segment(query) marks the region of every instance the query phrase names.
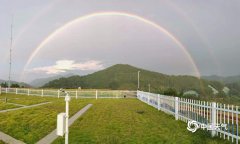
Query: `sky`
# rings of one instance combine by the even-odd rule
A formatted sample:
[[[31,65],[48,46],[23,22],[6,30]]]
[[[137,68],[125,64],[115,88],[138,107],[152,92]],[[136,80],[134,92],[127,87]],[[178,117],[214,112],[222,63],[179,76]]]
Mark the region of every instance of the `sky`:
[[[40,78],[71,73],[82,75],[88,74],[108,67],[117,64],[129,64],[138,67],[171,75],[192,75],[196,76],[203,75],[218,75],[225,76],[240,75],[239,61],[240,47],[240,21],[239,17],[240,11],[240,1],[236,0],[229,1],[223,0],[203,0],[199,1],[185,0],[180,1],[176,0],[171,1],[167,0],[87,0],[20,0],[0,0],[0,79],[8,80],[9,70],[9,50],[11,46],[10,38],[11,36],[11,23],[13,23],[12,68],[11,75],[12,80],[28,82]]]

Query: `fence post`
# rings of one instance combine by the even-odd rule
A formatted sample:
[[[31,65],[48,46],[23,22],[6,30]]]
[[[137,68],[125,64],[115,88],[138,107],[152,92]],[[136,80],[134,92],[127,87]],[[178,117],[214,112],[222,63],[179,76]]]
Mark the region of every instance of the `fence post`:
[[[30,93],[29,89],[28,88],[28,97]]]
[[[5,92],[8,93],[8,88],[7,89],[6,87]]]
[[[98,97],[98,91],[96,89],[96,100]]]
[[[43,88],[42,91],[41,95],[43,98]]]
[[[76,100],[78,97],[78,91],[76,89]]]
[[[150,93],[148,93],[147,98],[147,102],[149,106],[150,104],[150,95],[149,97]]]
[[[160,100],[160,95],[158,93],[157,97],[158,95],[158,101],[157,99],[158,103],[158,110],[160,110],[160,105],[161,107]]]
[[[216,126],[216,103],[214,102],[212,102],[212,111],[211,116],[212,120],[211,118],[211,123],[212,129],[213,129],[211,133],[211,134],[213,138],[216,134],[216,131],[214,130]]]
[[[179,100],[178,102],[178,97],[175,97],[175,120],[178,120],[178,106],[179,102],[178,104]]]
[[[16,88],[16,94],[18,94],[18,88]]]
[[[58,90],[58,99],[60,96],[60,90]]]

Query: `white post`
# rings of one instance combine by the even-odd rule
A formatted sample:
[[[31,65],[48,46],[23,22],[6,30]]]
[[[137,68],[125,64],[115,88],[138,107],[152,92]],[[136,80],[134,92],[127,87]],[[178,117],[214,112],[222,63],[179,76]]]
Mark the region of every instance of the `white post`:
[[[138,71],[138,91],[140,86],[139,79],[140,75],[140,71]]]
[[[70,97],[68,93],[66,93],[65,102],[66,100],[66,125],[65,130],[66,128],[65,133],[65,144],[68,144],[68,136],[69,132],[68,127],[69,111],[69,105]]]
[[[16,94],[18,94],[18,88],[16,88]]]
[[[29,89],[28,88],[28,97],[30,93]]]
[[[78,97],[78,91],[76,89],[76,100]]]
[[[216,103],[214,102],[212,102],[212,111],[211,116],[212,120],[211,118],[211,124],[212,128],[215,129],[216,123]],[[216,131],[214,130],[212,130],[212,134],[211,132],[212,136],[213,138],[216,134]]]
[[[96,100],[98,97],[98,91],[96,89]]]
[[[58,99],[60,96],[60,90],[58,90]]]
[[[150,92],[150,90],[151,86],[152,85],[148,84],[149,90],[149,94]]]
[[[150,99],[149,92],[147,96],[148,101],[147,102],[149,106],[150,104]]]
[[[160,110],[160,105],[161,107],[160,100],[160,95],[158,93],[157,97],[158,95],[158,101],[157,99],[158,103],[158,110]]]
[[[43,97],[43,90],[42,88],[41,96]]]
[[[178,120],[178,97],[175,97],[175,119]]]

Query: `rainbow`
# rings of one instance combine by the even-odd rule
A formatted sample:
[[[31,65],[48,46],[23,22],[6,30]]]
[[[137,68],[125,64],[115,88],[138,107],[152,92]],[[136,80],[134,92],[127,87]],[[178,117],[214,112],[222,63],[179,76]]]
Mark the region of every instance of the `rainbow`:
[[[208,39],[207,40],[201,31],[200,31],[198,27],[191,19],[187,14],[188,13],[184,12],[181,8],[179,8],[174,2],[168,1],[167,2],[172,8],[173,6],[173,10],[176,10],[177,13],[181,14],[182,18],[184,18],[186,22],[188,22],[191,26],[195,32],[196,33],[203,44],[207,51],[210,55],[217,69],[218,76],[219,75],[221,75],[220,69],[220,65],[214,53],[210,47]]]
[[[22,75],[23,75],[26,70],[26,69],[28,66],[32,61],[37,54],[46,44],[52,40],[58,35],[65,30],[66,30],[72,26],[73,25],[82,21],[86,21],[86,20],[98,17],[109,16],[121,16],[131,18],[139,21],[149,25],[155,28],[166,35],[167,36],[177,44],[178,46],[184,53],[191,64],[194,70],[195,76],[198,76],[196,77],[200,78],[200,74],[198,69],[193,59],[187,50],[181,42],[176,38],[168,31],[164,28],[158,24],[152,21],[137,15],[129,13],[123,12],[118,12],[112,11],[110,12],[101,12],[93,13],[82,16],[79,17],[67,23],[61,27],[57,29],[45,38],[36,48],[31,54],[24,67]]]

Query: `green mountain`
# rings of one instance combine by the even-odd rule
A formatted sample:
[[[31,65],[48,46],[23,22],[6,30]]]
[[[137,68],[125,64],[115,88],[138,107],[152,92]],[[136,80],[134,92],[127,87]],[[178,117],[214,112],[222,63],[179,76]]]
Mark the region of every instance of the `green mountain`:
[[[47,88],[79,88],[77,87],[86,88],[109,89],[118,89],[137,90],[137,74],[140,70],[140,90],[149,91],[149,85],[150,83],[150,88],[152,92],[163,92],[170,88],[175,89],[179,93],[181,93],[190,90],[194,90],[200,94],[204,95],[208,94],[212,94],[212,90],[207,86],[210,85],[217,89],[217,90],[222,91],[224,85],[219,82],[214,82],[197,78],[192,76],[172,76],[159,73],[138,68],[125,64],[118,64],[105,69],[85,76],[73,76],[66,78],[60,78],[49,82],[42,87]]]
[[[235,83],[239,83],[240,85],[240,75],[234,76],[230,76],[224,77],[222,76],[213,75],[209,76],[204,76],[201,78],[208,80],[214,81],[218,81],[224,83],[224,84]]]
[[[217,81],[224,84],[224,85],[230,89],[230,94],[235,96],[239,96],[240,94],[240,75],[234,76],[223,77],[221,76],[214,75],[210,76],[204,76],[201,78],[208,80]]]
[[[203,76],[200,78],[205,79],[211,81],[215,81],[224,82],[225,77],[223,77],[216,75],[213,75],[209,76]]]

